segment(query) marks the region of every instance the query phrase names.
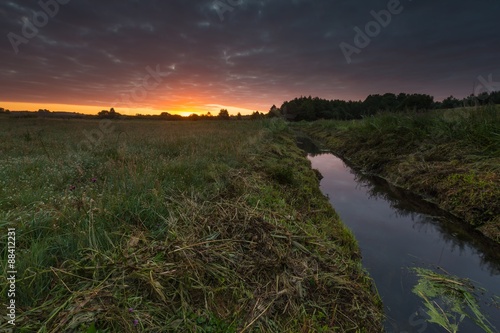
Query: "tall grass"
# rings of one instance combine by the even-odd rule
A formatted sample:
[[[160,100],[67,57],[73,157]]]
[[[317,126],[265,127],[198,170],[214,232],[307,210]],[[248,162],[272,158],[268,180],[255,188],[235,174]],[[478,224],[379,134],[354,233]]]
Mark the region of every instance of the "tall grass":
[[[367,117],[360,121],[343,122],[339,121],[320,121],[314,124],[324,128],[347,130],[355,137],[361,140],[384,140],[384,145],[397,145],[401,143],[405,144],[399,149],[410,148],[425,143],[439,144],[451,142],[458,143],[486,157],[500,157],[500,109],[494,105],[480,108],[457,109],[433,111],[426,113],[385,113],[370,117]]]

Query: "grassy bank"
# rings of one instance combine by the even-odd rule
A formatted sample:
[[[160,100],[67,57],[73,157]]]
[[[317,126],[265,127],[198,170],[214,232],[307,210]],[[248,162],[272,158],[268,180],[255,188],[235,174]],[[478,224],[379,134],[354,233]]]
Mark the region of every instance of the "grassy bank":
[[[278,121],[248,122],[194,122],[190,123],[69,121],[7,118],[0,121],[0,210],[2,270],[7,269],[7,227],[16,229],[16,326],[22,332],[381,332],[380,302],[371,289],[371,282],[362,269],[357,245],[353,237],[342,224],[318,188],[318,182],[306,159],[297,147],[285,123]],[[6,286],[2,285],[2,304],[7,302]],[[2,322],[0,328],[8,328],[9,324]]]
[[[477,109],[458,109],[415,114],[384,114],[353,122],[329,121],[321,121],[297,125],[302,130],[326,145],[338,154],[346,158],[365,171],[378,175],[393,183],[417,193],[434,202],[444,209],[458,216],[491,239],[500,242],[500,110],[494,106]]]

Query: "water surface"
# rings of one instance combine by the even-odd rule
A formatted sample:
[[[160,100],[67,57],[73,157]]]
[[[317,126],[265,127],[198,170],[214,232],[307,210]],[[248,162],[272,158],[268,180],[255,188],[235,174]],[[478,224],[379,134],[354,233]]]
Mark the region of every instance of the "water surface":
[[[313,168],[319,170],[323,176],[320,186],[343,221],[355,234],[362,252],[364,265],[374,280],[379,293],[383,300],[387,317],[386,328],[388,333],[439,332],[447,332],[437,325],[426,323],[423,302],[411,292],[417,280],[410,267],[439,267],[453,275],[470,279],[488,291],[481,299],[481,306],[490,321],[496,328],[500,328],[500,311],[497,304],[492,303],[493,295],[500,296],[500,249],[453,217],[438,209],[433,205],[400,189],[391,186],[381,179],[367,177],[355,172],[339,158],[329,153],[321,153],[302,144],[301,148],[317,153],[308,155]],[[466,319],[459,327],[459,332],[471,333],[484,331]]]

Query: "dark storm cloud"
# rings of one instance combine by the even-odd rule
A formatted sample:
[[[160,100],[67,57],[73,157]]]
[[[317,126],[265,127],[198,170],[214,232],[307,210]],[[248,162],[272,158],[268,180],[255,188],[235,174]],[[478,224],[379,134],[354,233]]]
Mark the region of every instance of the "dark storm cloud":
[[[177,0],[163,1],[148,0],[108,1],[72,0],[60,7],[58,13],[15,53],[7,35],[11,32],[21,36],[23,24],[41,10],[38,1],[20,1],[8,0],[0,3],[0,26],[2,34],[0,54],[0,100],[108,105],[141,84],[148,69],[159,66],[170,74],[154,93],[141,103],[145,106],[172,103],[192,93],[207,103],[239,102],[242,107],[259,108],[301,95],[317,95],[328,98],[347,98],[360,99],[371,93],[396,92],[421,92],[433,94],[440,99],[451,94],[460,97],[470,93],[478,76],[500,78],[498,65],[500,28],[500,0],[459,1],[401,0],[401,14],[392,15],[390,24],[383,28],[359,54],[352,54],[352,63],[348,64],[339,46],[343,42],[354,45],[355,26],[364,30],[366,24],[374,19],[369,12],[387,9],[389,1],[271,0],[231,2],[226,1]],[[225,3],[227,11],[221,12],[220,3]]]

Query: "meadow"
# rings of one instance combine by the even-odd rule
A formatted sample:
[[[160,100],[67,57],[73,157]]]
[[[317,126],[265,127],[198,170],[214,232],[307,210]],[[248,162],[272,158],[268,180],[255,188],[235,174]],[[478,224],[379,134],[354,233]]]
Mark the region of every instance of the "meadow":
[[[14,227],[16,235],[16,328],[21,332],[381,332],[382,308],[371,280],[362,268],[357,243],[320,192],[317,178],[303,152],[297,148],[293,133],[285,122],[279,120],[198,122],[66,120],[36,118],[15,119],[0,114],[0,211],[2,271],[7,271],[7,230]],[[1,299],[4,304],[8,301],[5,287],[2,283]],[[2,320],[0,329],[10,328]]]
[[[297,128],[313,137],[366,173],[377,175],[400,187],[407,189],[438,205],[445,210],[455,215],[495,242],[500,242],[500,110],[497,105],[472,108],[463,108],[417,112],[384,113],[353,121],[339,121],[327,120],[297,124]]]

